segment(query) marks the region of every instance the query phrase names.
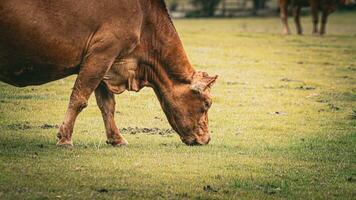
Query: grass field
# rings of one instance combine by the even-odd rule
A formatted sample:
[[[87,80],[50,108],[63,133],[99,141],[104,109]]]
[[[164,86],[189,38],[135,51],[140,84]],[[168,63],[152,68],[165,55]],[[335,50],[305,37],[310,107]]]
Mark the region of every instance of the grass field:
[[[221,75],[212,91],[214,103],[209,113],[212,142],[206,147],[189,147],[180,142],[177,134],[172,134],[168,123],[152,90],[145,89],[139,93],[125,93],[117,97],[117,109],[116,120],[130,146],[117,149],[107,145],[101,115],[92,96],[88,107],[78,118],[73,137],[75,149],[64,149],[56,147],[57,124],[62,122],[75,76],[38,87],[15,88],[0,82],[0,199],[238,199],[356,199],[356,13],[339,13],[331,16],[326,37],[311,36],[311,23],[309,17],[302,18],[306,36],[282,36],[279,18],[264,18],[197,20],[174,20],[190,58],[196,69]]]

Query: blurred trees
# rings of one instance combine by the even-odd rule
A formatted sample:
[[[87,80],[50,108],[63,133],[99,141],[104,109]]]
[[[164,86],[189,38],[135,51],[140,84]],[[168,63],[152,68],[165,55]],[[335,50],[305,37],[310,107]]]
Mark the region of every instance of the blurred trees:
[[[199,15],[203,17],[213,17],[216,9],[219,4],[220,4],[221,0],[191,0],[191,3],[199,9]]]
[[[185,13],[185,17],[197,17],[230,16],[234,16],[234,13],[242,12],[246,11],[250,14],[257,15],[259,10],[267,8],[274,8],[277,4],[277,0],[166,0],[169,10],[178,13]]]
[[[179,5],[179,4],[178,0],[170,0],[169,2],[168,0],[169,10],[174,11],[176,11]]]
[[[241,16],[272,15],[276,15],[279,6],[278,4],[278,0],[165,0],[167,4],[168,9],[172,12],[173,16],[178,18],[185,17],[217,17],[232,17]],[[345,6],[339,6],[339,9],[356,10],[356,4],[355,3]],[[300,0],[293,0],[298,1]]]
[[[255,15],[253,16],[257,15],[258,10],[260,9],[264,9],[266,4],[266,0],[253,0],[253,4],[252,15]]]
[[[278,9],[278,0],[166,0],[169,10],[174,12],[178,17],[212,17],[216,16],[221,17],[247,16],[252,15],[267,15],[265,14],[273,15],[277,14],[276,10]],[[341,9],[345,9],[356,10],[356,3],[346,6],[340,6]],[[298,1],[300,0],[293,0]]]

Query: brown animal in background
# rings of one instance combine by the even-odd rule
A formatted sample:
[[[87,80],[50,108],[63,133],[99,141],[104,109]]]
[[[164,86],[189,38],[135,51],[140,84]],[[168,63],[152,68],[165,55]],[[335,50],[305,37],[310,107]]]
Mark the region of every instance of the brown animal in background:
[[[75,121],[78,115],[86,106],[90,95],[94,92],[105,124],[108,144],[114,145],[126,145],[127,143],[120,133],[114,121],[115,105],[114,94],[120,94],[126,90],[133,91],[138,91],[144,86],[152,87],[172,128],[179,134],[182,141],[188,145],[197,145],[208,144],[210,140],[208,128],[208,111],[212,103],[209,89],[218,77],[195,71],[188,60],[177,32],[170,18],[163,0],[100,0],[59,0],[53,1],[31,0],[0,0],[0,80],[12,85],[22,87],[32,85],[39,85],[75,74],[79,74],[75,82],[66,114],[58,134],[58,145],[67,146],[72,146],[72,134]]]
[[[313,20],[313,34],[317,34],[324,35],[325,33],[326,25],[329,14],[330,14],[336,10],[338,4],[347,4],[351,3],[351,0],[279,0],[280,10],[280,15],[284,29],[285,34],[291,34],[288,24],[288,6],[291,6],[293,10],[294,21],[295,21],[297,32],[300,36],[303,32],[300,21],[300,12],[302,7],[310,6]],[[321,27],[318,33],[319,12],[323,13],[322,14],[321,21]]]

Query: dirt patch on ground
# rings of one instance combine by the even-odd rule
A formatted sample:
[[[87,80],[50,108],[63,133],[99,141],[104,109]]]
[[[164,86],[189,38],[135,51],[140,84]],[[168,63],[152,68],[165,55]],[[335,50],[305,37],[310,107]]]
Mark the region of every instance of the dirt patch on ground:
[[[316,88],[317,87],[303,85],[303,86],[296,87],[296,89],[305,90],[315,90]]]
[[[165,135],[165,136],[174,134],[175,132],[174,130],[170,129],[161,129],[156,127],[152,128],[146,128],[132,127],[128,127],[126,128],[122,128],[121,131],[122,134],[138,134],[142,133],[156,135],[156,134],[161,135]]]
[[[246,85],[246,83],[242,82],[233,81],[229,82],[226,82],[227,85]]]
[[[48,124],[46,123],[39,126],[32,125],[28,122],[23,122],[21,123],[16,123],[8,125],[8,128],[12,130],[26,130],[35,128],[48,129],[57,129],[60,127],[57,125]]]
[[[293,82],[304,83],[304,81],[290,79],[288,78],[283,78],[279,81],[288,82]]]
[[[57,129],[60,127],[58,125],[54,125],[45,123],[46,124],[44,124],[40,126],[38,126],[42,129]]]
[[[31,129],[34,127],[28,122],[24,122],[22,123],[16,123],[8,125],[8,128],[12,130],[26,130]]]

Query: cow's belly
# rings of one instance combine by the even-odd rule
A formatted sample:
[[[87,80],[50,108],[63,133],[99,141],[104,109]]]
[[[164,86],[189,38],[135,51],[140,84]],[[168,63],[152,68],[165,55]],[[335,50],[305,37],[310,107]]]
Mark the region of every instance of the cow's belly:
[[[70,62],[46,62],[40,59],[37,60],[24,57],[24,56],[9,55],[13,51],[5,50],[0,47],[0,81],[16,86],[21,87],[32,85],[39,85],[43,84],[66,77],[73,74],[77,73],[79,66],[74,64],[67,64]]]
[[[37,85],[42,84],[68,76],[75,73],[82,60],[83,53],[88,39],[92,32],[91,28],[75,20],[73,16],[56,10],[45,12],[44,5],[38,5],[43,1],[27,1],[22,4],[19,1],[13,0],[4,1],[3,8],[0,12],[0,80],[7,83],[18,86]]]
[[[75,73],[81,62],[85,41],[84,39],[73,40],[73,36],[65,36],[53,34],[49,34],[41,37],[31,37],[29,40],[28,36],[24,36],[26,32],[22,31],[21,33],[6,33],[0,33],[0,55],[0,80],[9,84],[17,86],[39,85],[66,77]]]
[[[66,67],[60,68],[58,66],[44,65],[35,65],[28,67],[29,66],[17,67],[17,71],[6,69],[1,71],[0,76],[0,81],[4,82],[11,85],[19,87],[23,87],[33,85],[41,85],[46,83],[64,78],[78,72],[78,67],[64,68]],[[0,66],[1,69],[4,66]]]

